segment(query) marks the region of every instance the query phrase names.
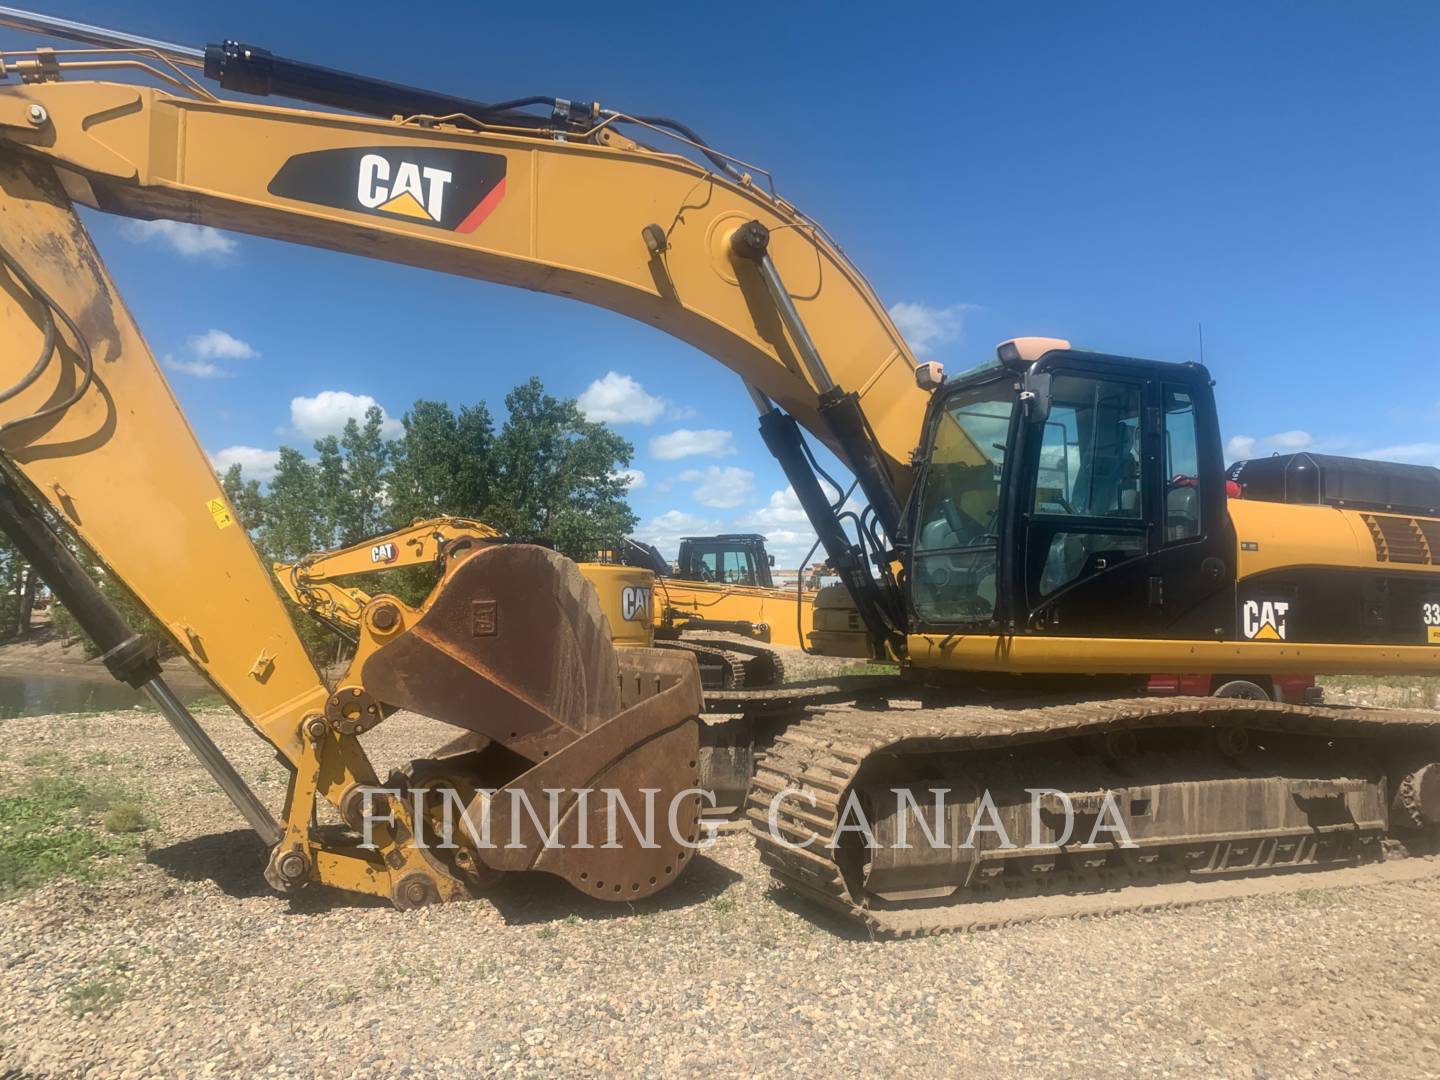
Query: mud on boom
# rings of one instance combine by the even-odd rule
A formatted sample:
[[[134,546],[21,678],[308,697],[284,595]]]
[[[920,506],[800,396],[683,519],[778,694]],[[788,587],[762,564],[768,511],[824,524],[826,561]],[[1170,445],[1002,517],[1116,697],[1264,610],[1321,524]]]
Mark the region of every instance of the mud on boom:
[[[1383,839],[1426,836],[1440,820],[1435,715],[1128,695],[1136,673],[1434,672],[1440,659],[1440,500],[1432,471],[1317,461],[1315,484],[1261,483],[1258,465],[1238,477],[1249,497],[1228,499],[1210,379],[1203,367],[1100,355],[1046,339],[1015,339],[987,366],[951,379],[913,357],[870,287],[820,227],[775,193],[767,177],[667,117],[625,113],[573,98],[527,97],[491,104],[314,66],[233,41],[196,50],[3,8],[0,23],[88,45],[0,53],[0,316],[7,331],[0,354],[0,522],[100,646],[112,673],[148,691],[272,849],[266,877],[281,890],[316,881],[388,897],[401,907],[468,896],[509,870],[547,870],[592,896],[626,901],[664,888],[683,868],[695,830],[700,688],[693,659],[636,648],[617,652],[592,588],[566,559],[527,544],[479,544],[456,555],[420,606],[371,595],[356,609],[357,656],[334,687],[321,681],[74,208],[199,223],[571,297],[640,319],[696,346],[736,373],[758,410],[760,427],[854,603],[855,630],[872,655],[899,659],[909,679],[888,710],[819,707],[780,733],[751,786],[750,814],[763,855],[781,881],[803,895],[896,932],[941,928],[1023,893],[1089,893],[1146,881],[1205,882],[1261,870],[1335,867],[1377,859]],[[458,738],[395,779],[396,786],[457,791],[467,818],[507,814],[504,792],[563,790],[558,845],[521,820],[516,847],[424,847],[442,807],[394,797],[373,851],[349,828],[313,825],[319,800],[356,825],[361,791],[377,783],[363,735],[399,708],[454,724]],[[56,528],[79,538],[292,770],[286,806],[274,820],[165,687],[155,660],[81,572]],[[1109,795],[1135,846],[887,845],[910,805],[937,808],[961,838],[989,801],[1003,817],[1030,813],[1027,787],[1062,792],[1082,813]],[[677,814],[665,842],[650,848],[625,831],[617,848],[576,845],[590,817],[578,790],[655,791]],[[866,511],[849,513],[801,431],[829,447],[855,476]],[[815,844],[853,803],[875,824],[879,846]],[[266,95],[311,103],[318,111],[263,104]]]

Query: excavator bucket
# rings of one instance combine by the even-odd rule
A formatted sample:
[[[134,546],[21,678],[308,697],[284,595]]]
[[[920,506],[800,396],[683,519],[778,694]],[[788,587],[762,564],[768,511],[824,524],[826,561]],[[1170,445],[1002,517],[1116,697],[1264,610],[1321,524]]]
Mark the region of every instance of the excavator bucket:
[[[437,855],[452,851],[456,870],[476,883],[495,871],[542,870],[558,875],[586,893],[613,900],[642,898],[661,889],[678,875],[697,837],[700,802],[697,767],[701,695],[698,668],[690,656],[645,649],[614,650],[597,595],[572,562],[549,550],[528,545],[500,544],[477,547],[451,566],[414,619],[399,619],[395,632],[359,662],[359,683],[380,702],[465,728],[467,734],[411,768],[405,781],[412,794],[421,788],[429,822],[444,819]],[[465,806],[459,821],[445,817],[457,801]]]

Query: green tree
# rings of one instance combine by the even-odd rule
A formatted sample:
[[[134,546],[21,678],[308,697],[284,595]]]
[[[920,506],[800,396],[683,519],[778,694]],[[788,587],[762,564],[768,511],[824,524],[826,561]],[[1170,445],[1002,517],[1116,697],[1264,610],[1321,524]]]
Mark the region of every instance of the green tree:
[[[354,518],[353,502],[343,453],[338,437],[331,435],[316,441],[314,447],[318,455],[314,467],[315,471],[317,504],[315,509],[320,523],[318,531],[323,538],[322,546],[327,548],[336,545],[346,523]]]
[[[6,537],[0,535],[0,639],[23,639],[30,633],[33,610],[39,583],[33,569]]]
[[[262,525],[265,519],[266,501],[258,480],[244,478],[241,465],[236,463],[230,466],[222,478],[222,487],[242,526],[252,533]]]
[[[637,520],[625,499],[627,484],[618,471],[630,463],[633,446],[606,426],[586,419],[572,400],[561,400],[546,394],[539,378],[532,378],[506,395],[508,417],[496,439],[494,449],[495,470],[490,507],[485,519],[491,524],[520,538],[547,538],[569,557],[582,557],[594,542],[615,543],[634,528]]]
[[[490,412],[483,403],[462,407],[458,415],[444,402],[419,400],[403,418],[404,435],[391,444],[391,470],[387,519],[392,528],[405,526],[418,518],[440,515],[479,517],[489,508],[492,484],[494,429]]]
[[[383,413],[376,405],[367,410],[363,426],[353,418],[347,421],[340,439],[340,446],[344,454],[344,498],[339,519],[338,542],[342,546],[354,543],[380,532],[384,527],[384,504],[389,471],[390,448],[383,436]]]
[[[319,507],[319,486],[315,467],[293,448],[281,447],[274,477],[269,485],[262,525],[258,527],[257,544],[264,558],[270,561],[292,561],[321,548],[328,542],[322,513]]]
[[[632,445],[609,429],[585,419],[574,402],[547,395],[539,379],[530,379],[505,398],[509,416],[497,436],[490,411],[483,402],[455,410],[445,402],[420,400],[404,415],[402,438],[388,441],[383,437],[383,417],[378,407],[368,410],[363,424],[351,419],[341,434],[316,441],[314,460],[283,446],[274,476],[265,489],[234,466],[223,476],[223,487],[265,561],[293,561],[309,553],[358,542],[388,527],[401,527],[418,518],[447,515],[477,518],[522,539],[549,538],[566,554],[581,558],[594,542],[614,543],[633,529],[636,520],[625,499],[626,487],[618,472],[631,462]],[[384,590],[418,603],[434,584],[435,568],[420,567],[357,577],[350,582],[372,592]],[[302,638],[315,656],[329,656],[335,645],[324,628],[289,605]]]

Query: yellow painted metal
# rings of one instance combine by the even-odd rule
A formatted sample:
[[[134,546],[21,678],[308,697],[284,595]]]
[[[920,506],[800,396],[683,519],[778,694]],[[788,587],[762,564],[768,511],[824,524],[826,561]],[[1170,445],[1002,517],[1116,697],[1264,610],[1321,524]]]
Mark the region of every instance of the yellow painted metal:
[[[95,384],[65,413],[11,427],[0,436],[0,449],[52,510],[150,610],[204,675],[293,763],[297,758],[299,720],[322,705],[326,693],[242,527],[235,523],[217,478],[49,164],[0,150],[0,245],[77,321],[95,361]],[[17,383],[33,365],[42,341],[41,312],[7,273],[0,291],[0,386]],[[34,384],[0,405],[0,422],[12,423],[62,399],[80,378],[76,345],[62,326],[57,358]]]
[[[73,194],[107,210],[138,217],[170,217],[573,297],[647,322],[713,355],[798,418],[819,439],[833,443],[817,413],[818,399],[751,266],[738,269],[728,247],[731,234],[745,221],[758,220],[772,230],[771,252],[835,382],[857,393],[904,498],[927,395],[914,384],[915,361],[876,295],[854,267],[807,219],[755,187],[723,179],[681,156],[644,150],[623,139],[608,144],[395,122],[242,103],[183,98],[145,87],[75,81],[0,88],[0,137],[68,169]],[[355,147],[479,150],[505,157],[504,197],[474,232],[448,231],[409,217],[384,217],[279,197],[267,190],[282,165],[296,154]],[[641,231],[655,223],[667,234],[666,250],[652,256]],[[25,119],[29,104],[42,104],[51,120],[40,130]],[[355,195],[353,182],[335,197]]]
[[[1239,543],[1238,572],[1241,579],[1268,571],[1294,567],[1324,567],[1370,569],[1385,566],[1411,573],[1440,574],[1440,564],[1386,564],[1378,560],[1374,542],[1360,512],[1331,506],[1286,504],[1231,499],[1229,507]]]
[[[768,633],[762,637],[767,643],[797,647],[808,639],[813,623],[814,591],[803,591],[798,595],[792,590],[687,581],[673,578],[657,579],[656,625],[664,625],[666,607],[678,614],[704,619],[724,621],[745,621],[768,626]],[[800,623],[797,631],[797,608]]]
[[[366,607],[378,598],[353,584],[342,584],[339,578],[438,563],[447,548],[459,541],[487,542],[504,535],[487,524],[463,518],[441,517],[417,521],[406,527],[340,549],[308,555],[294,563],[275,563],[272,570],[291,600],[304,610],[324,620],[354,629],[361,628]],[[654,574],[648,570],[612,564],[581,563],[580,572],[595,588],[611,629],[613,644],[619,647],[651,647]]]
[[[657,577],[649,570],[616,564],[582,563],[578,565],[582,574],[595,588],[603,611],[610,625],[613,643],[619,647],[652,647],[654,643],[652,616],[657,588]]]
[[[1128,638],[1071,638],[1034,635],[1018,636],[914,634],[908,636],[909,662],[919,669],[1013,673],[1104,674],[1134,674],[1138,672],[1260,674],[1294,673],[1357,674],[1434,674],[1440,664],[1440,648],[1421,646],[1344,645],[1249,641],[1204,641]]]
[[[811,650],[817,654],[830,657],[873,659],[869,637],[862,624],[852,597],[843,585],[833,583],[818,590],[812,605],[813,629],[808,636]]]
[[[366,590],[341,584],[340,578],[413,566],[439,563],[445,545],[462,540],[485,542],[503,535],[487,524],[463,518],[443,517],[418,520],[409,526],[336,550],[310,554],[294,563],[273,563],[272,571],[289,598],[302,609],[322,619],[354,628],[358,626],[364,608],[373,598]]]

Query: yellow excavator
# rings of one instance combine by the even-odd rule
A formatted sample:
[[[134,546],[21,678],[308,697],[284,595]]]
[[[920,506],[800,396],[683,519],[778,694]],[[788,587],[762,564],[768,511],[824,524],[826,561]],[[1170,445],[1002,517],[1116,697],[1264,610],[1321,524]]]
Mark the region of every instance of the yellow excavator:
[[[631,538],[595,551],[581,570],[589,574],[591,568],[623,566],[647,570],[652,574],[654,641],[662,647],[682,648],[696,655],[706,689],[731,690],[772,688],[785,681],[784,660],[772,644],[806,649],[812,629],[815,594],[802,588],[776,588],[771,573],[773,562],[761,534],[723,534],[680,538],[677,558],[672,564],[653,546]],[[725,633],[730,637],[703,637],[707,633]]]
[[[477,547],[509,541],[507,536],[487,524],[465,518],[440,517],[415,521],[409,525],[337,550],[312,553],[293,563],[275,563],[271,569],[288,598],[309,616],[326,625],[351,642],[357,643],[367,606],[376,598],[354,581],[364,575],[380,575],[410,567],[426,567],[442,574],[446,566],[469,555]],[[651,613],[654,574],[646,569],[614,563],[579,563],[582,576],[590,583],[608,624],[612,643],[618,647],[649,647],[654,644]]]
[[[420,566],[441,573],[445,566],[471,552],[477,545],[510,542],[510,538],[484,523],[462,518],[440,517],[415,521],[411,525],[335,550],[310,553],[294,563],[275,563],[272,570],[287,596],[300,609],[355,645],[366,608],[375,597],[362,586],[367,577]],[[782,660],[770,650],[743,641],[683,639],[671,616],[655,614],[657,592],[663,607],[670,602],[669,590],[652,569],[613,557],[605,550],[577,566],[582,576],[593,587],[601,611],[609,625],[612,644],[618,647],[657,647],[691,653],[699,664],[703,688],[739,692],[724,699],[730,707],[744,698],[744,691],[774,687],[784,680]],[[746,606],[744,598],[719,597],[740,604],[740,613],[763,615],[758,600]],[[732,625],[703,624],[699,629],[740,629],[758,624],[738,622]],[[792,610],[797,598],[788,597]]]
[[[359,609],[357,655],[333,687],[321,680],[74,208],[203,224],[571,297],[637,318],[696,346],[738,374],[760,414],[760,434],[788,478],[854,608],[853,634],[906,673],[888,707],[818,706],[781,730],[756,771],[747,809],[761,857],[787,889],[890,933],[922,932],[974,923],[967,911],[1158,882],[1200,884],[1276,870],[1325,869],[1378,860],[1386,842],[1433,836],[1440,817],[1436,714],[1213,699],[1132,697],[1135,672],[1434,673],[1440,660],[1440,501],[1435,470],[1321,461],[1305,481],[1258,483],[1247,498],[1229,498],[1209,373],[1202,366],[1101,355],[1042,338],[1007,341],[992,362],[954,377],[914,358],[873,291],[823,229],[775,192],[769,178],[670,119],[544,96],[490,104],[319,67],[234,41],[196,49],[0,8],[0,24],[81,42],[84,48],[5,51],[0,102],[1,525],[90,635],[115,676],[146,690],[272,849],[266,878],[286,891],[319,882],[386,897],[402,908],[471,895],[507,871],[546,870],[591,896],[630,901],[666,887],[684,867],[697,834],[700,685],[691,657],[615,647],[592,588],[567,559],[530,544],[477,544],[453,559],[421,605],[375,595]],[[292,781],[276,822],[166,687],[154,656],[81,571],[65,536],[88,548],[282,758]],[[364,752],[363,734],[401,708],[456,725],[460,737],[381,786]],[[610,844],[585,843],[598,789],[664,799],[672,825],[652,847],[632,828]],[[804,428],[853,472],[866,508],[858,515],[813,458]],[[333,805],[346,825],[316,826],[317,800]],[[543,807],[552,791],[553,829],[517,807]],[[261,105],[265,94],[320,108]],[[477,822],[514,843],[485,844]],[[916,844],[919,824],[943,836]]]

